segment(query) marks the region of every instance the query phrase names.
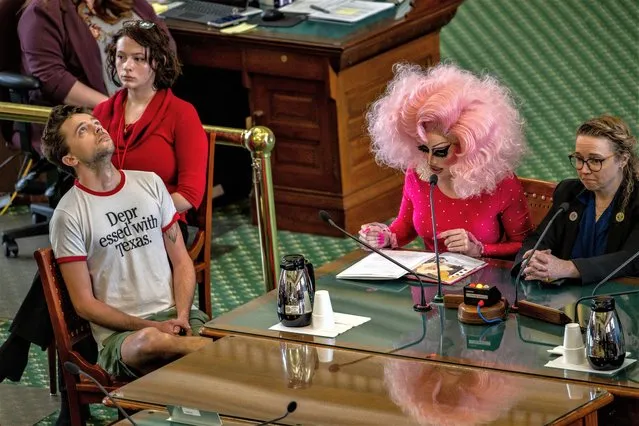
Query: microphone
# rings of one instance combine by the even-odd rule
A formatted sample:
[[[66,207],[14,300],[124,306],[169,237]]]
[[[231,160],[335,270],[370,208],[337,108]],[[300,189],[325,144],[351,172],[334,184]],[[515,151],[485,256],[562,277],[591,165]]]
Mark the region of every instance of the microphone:
[[[297,406],[297,405],[296,401],[292,401],[288,404],[287,408],[287,412],[282,416],[262,423],[260,423],[256,426],[262,426],[266,425],[282,420],[287,417],[290,413],[292,413],[296,410]]]
[[[361,240],[349,233],[334,222],[329,214],[323,210],[319,210],[319,217],[326,223],[342,232],[345,235],[367,248],[381,256],[387,260],[405,270],[416,277],[420,283],[421,297],[420,303],[414,305],[413,309],[418,312],[425,312],[430,310],[433,308],[425,301],[424,284],[420,276],[416,272],[396,261],[376,248]]]
[[[429,178],[430,190],[430,199],[429,197],[432,221],[433,235],[434,245],[434,249],[436,261],[437,279],[437,293],[432,300],[437,303],[443,303],[444,300],[442,292],[442,285],[440,271],[440,263],[438,245],[436,229],[436,221],[433,197],[434,189],[436,186],[438,181],[438,177],[436,174],[432,174]],[[423,286],[422,288],[422,294],[423,292]]]
[[[618,272],[639,256],[639,251],[637,251],[625,261],[599,282],[593,289],[591,296],[586,296],[581,298],[576,301],[575,306],[574,322],[579,324],[579,318],[578,305],[585,300],[592,299],[603,295],[596,295],[596,291],[612,277]],[[639,292],[639,290],[635,290],[631,291],[619,292],[605,295],[609,296],[615,296],[622,295],[631,294]]]
[[[515,296],[515,300],[513,304],[510,309],[514,311],[517,311],[519,307],[518,304],[518,291],[521,277],[526,266],[528,262],[532,257],[535,251],[536,251],[552,224],[559,215],[569,209],[569,202],[564,202],[560,204],[558,209],[548,222],[542,233],[535,244],[527,259],[523,260],[520,266],[520,269],[516,277],[515,283],[516,291]]]
[[[575,304],[574,322],[578,324],[579,324],[579,318],[578,305],[585,300],[592,299],[602,296],[618,296],[639,293],[639,290],[630,290],[632,291],[617,292],[615,293],[586,296],[579,299],[577,301]]]
[[[601,286],[605,283],[618,272],[639,256],[639,251],[637,251],[619,266],[615,269],[607,276],[600,281],[593,289],[592,294],[594,296],[596,292],[599,288]]]
[[[70,373],[74,375],[81,375],[86,377],[98,386],[98,387],[120,412],[132,425],[137,426],[136,422],[125,412],[119,404],[115,401],[98,381],[90,375],[78,367],[75,363],[68,361],[64,362],[64,368]]]

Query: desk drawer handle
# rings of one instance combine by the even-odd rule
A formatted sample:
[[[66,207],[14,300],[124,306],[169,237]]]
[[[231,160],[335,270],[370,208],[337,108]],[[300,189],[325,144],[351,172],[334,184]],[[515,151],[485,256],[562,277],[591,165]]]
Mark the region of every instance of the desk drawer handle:
[[[281,55],[281,57],[280,58],[282,63],[286,63],[288,60],[288,59],[287,55]]]

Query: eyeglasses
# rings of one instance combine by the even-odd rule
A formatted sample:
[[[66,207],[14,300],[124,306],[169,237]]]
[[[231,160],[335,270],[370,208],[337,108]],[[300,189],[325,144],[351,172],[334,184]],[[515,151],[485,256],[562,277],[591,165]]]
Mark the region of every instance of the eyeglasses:
[[[604,161],[614,156],[615,154],[609,156],[601,159],[596,158],[592,158],[584,159],[574,154],[568,156],[572,166],[577,170],[582,170],[585,164],[587,164],[590,171],[597,172],[601,170],[603,165]]]
[[[150,21],[144,20],[130,20],[123,23],[123,27],[138,27],[147,30],[153,28],[155,25],[155,23]]]

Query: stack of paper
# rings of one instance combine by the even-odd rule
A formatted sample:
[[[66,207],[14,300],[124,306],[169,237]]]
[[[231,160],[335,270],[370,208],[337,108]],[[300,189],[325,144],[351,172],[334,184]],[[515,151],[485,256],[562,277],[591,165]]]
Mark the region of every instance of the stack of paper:
[[[296,13],[307,13],[309,20],[317,20],[353,23],[361,21],[376,14],[394,7],[393,3],[356,0],[297,0],[291,4],[278,9],[283,12]]]
[[[371,254],[335,276],[339,279],[354,279],[381,280],[398,279],[407,273],[406,270],[394,264],[376,253]],[[433,257],[433,253],[401,250],[382,250],[382,252],[391,258],[410,269],[413,269],[422,264],[427,260]]]

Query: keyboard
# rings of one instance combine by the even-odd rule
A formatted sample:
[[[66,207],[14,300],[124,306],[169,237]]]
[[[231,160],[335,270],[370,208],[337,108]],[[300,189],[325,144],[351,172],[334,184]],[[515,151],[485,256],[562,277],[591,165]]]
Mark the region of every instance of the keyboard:
[[[241,14],[242,10],[236,7],[225,5],[201,1],[195,0],[190,0],[172,10],[175,12],[185,11],[184,12],[198,13],[204,15],[214,15],[222,18],[231,15],[236,15]]]

